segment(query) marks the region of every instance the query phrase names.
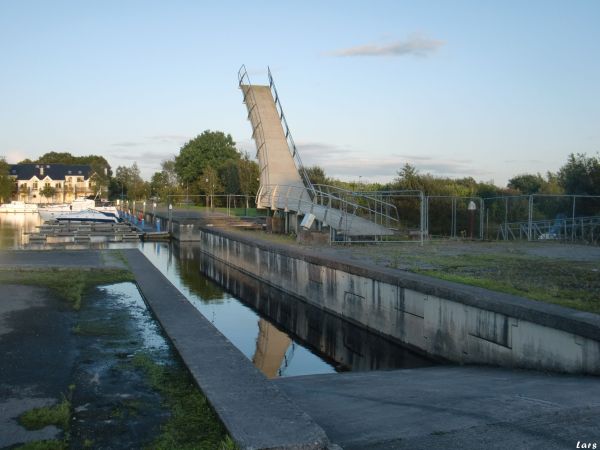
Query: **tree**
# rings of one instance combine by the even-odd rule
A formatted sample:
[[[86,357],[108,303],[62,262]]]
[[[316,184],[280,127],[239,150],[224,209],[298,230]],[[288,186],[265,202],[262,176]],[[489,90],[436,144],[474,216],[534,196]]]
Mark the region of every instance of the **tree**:
[[[43,189],[41,189],[39,193],[44,197],[46,198],[47,202],[49,198],[53,198],[56,194],[56,189],[50,185],[46,185]]]
[[[213,208],[214,206],[214,196],[216,192],[220,192],[223,188],[220,183],[219,176],[216,170],[211,166],[205,168],[203,174],[203,178],[198,180],[198,184],[204,188],[204,191],[207,195],[207,207],[208,205],[208,200],[210,197],[210,207]]]
[[[189,141],[180,149],[180,153],[175,159],[175,171],[179,179],[183,183],[193,183],[202,178],[208,168],[218,171],[227,160],[236,160],[241,157],[235,146],[235,143],[229,134],[225,135],[223,132],[206,130],[200,135]]]
[[[247,197],[256,195],[259,187],[259,167],[256,161],[252,160],[248,154],[249,153],[244,153],[241,159],[237,161],[238,169],[240,192]]]
[[[315,184],[325,185],[330,184],[329,180],[326,176],[324,169],[322,167],[315,165],[305,168],[305,170],[311,183],[314,185]]]
[[[115,180],[117,184],[121,189],[121,193],[129,199],[132,200],[137,200],[147,197],[148,187],[141,177],[137,163],[134,162],[131,167],[119,166],[116,171]]]
[[[236,195],[241,193],[240,184],[240,168],[238,162],[240,161],[231,159],[224,162],[219,169],[219,177],[224,188],[224,192],[227,194],[236,194]]]
[[[585,154],[570,154],[567,163],[558,171],[558,178],[559,182],[567,194],[596,195],[600,195],[600,157],[589,157]]]
[[[152,195],[157,196],[162,200],[166,201],[170,195],[173,195],[177,193],[179,189],[178,180],[174,168],[175,163],[174,160],[166,160],[161,163],[162,170],[153,174],[150,184]]]
[[[15,187],[15,183],[10,175],[10,167],[5,161],[4,157],[0,157],[0,203],[6,203],[10,201],[13,191]]]
[[[535,175],[531,174],[524,174],[518,175],[510,179],[507,186],[512,189],[514,189],[525,195],[535,194],[541,192],[542,189],[546,182],[542,176],[539,173]]]

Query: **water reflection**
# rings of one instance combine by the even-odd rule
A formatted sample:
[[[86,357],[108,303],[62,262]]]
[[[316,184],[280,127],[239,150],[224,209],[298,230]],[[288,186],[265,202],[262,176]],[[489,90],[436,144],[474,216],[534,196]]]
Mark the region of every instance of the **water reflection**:
[[[186,254],[193,248],[199,271],[217,282],[247,305],[260,314],[271,326],[259,326],[259,334],[253,360],[262,364],[272,373],[274,363],[281,362],[280,370],[287,375],[292,375],[293,369],[287,365],[292,356],[296,358],[295,342],[309,349],[322,359],[330,362],[338,371],[343,370],[360,371],[429,366],[432,362],[398,345],[338,317],[290,296],[283,292],[202,253],[199,247],[188,247]],[[269,361],[265,354],[270,354],[274,361]],[[273,329],[277,330],[286,336],[279,335]]]
[[[22,248],[28,243],[28,234],[36,231],[38,226],[43,222],[38,214],[10,213],[0,213],[0,249],[17,249]]]
[[[275,326],[259,312],[230,294],[213,281],[200,273],[200,256],[205,257],[196,246],[187,245],[181,246],[158,243],[141,245],[141,249],[144,253],[190,301],[195,307],[249,359],[253,361],[264,374],[269,377],[329,373],[334,373],[337,367],[334,362],[316,354],[308,348],[293,341],[289,333]]]

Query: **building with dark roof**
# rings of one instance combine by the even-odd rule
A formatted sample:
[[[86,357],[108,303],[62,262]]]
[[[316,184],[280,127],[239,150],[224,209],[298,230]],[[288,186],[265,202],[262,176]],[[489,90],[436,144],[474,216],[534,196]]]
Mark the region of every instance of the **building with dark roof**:
[[[17,187],[16,199],[30,203],[41,203],[70,202],[79,197],[83,197],[95,194],[93,183],[94,173],[89,165],[51,164],[15,164],[10,166],[10,174],[15,180]],[[55,195],[47,197],[41,194],[45,187],[54,188]]]

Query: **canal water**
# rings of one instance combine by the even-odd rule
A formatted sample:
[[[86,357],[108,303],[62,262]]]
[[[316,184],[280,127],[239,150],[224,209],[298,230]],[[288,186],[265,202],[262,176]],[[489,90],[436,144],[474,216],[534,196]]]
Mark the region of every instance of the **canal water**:
[[[324,312],[217,261],[203,253],[199,244],[153,243],[112,244],[98,243],[95,248],[136,247],[179,289],[196,308],[269,378],[348,371],[360,371],[429,366],[432,362],[402,347],[330,314]],[[0,249],[12,249],[27,248],[27,233],[33,231],[41,223],[38,215],[0,214]],[[63,244],[60,248],[89,248],[89,245]],[[220,274],[219,278],[226,285],[219,285],[210,278],[216,273]]]

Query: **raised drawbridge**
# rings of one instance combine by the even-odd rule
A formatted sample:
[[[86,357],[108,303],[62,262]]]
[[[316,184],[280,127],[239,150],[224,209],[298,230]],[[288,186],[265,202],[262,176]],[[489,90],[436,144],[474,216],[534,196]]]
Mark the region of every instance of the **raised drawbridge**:
[[[310,214],[323,226],[330,226],[339,235],[348,237],[393,235],[399,226],[398,210],[394,205],[367,195],[360,195],[350,191],[331,186],[312,184],[305,170],[290,131],[270,69],[268,69],[269,85],[255,85],[251,83],[244,65],[238,72],[239,83],[248,112],[248,118],[252,126],[252,136],[256,144],[260,173],[260,184],[257,196],[257,208],[269,208],[274,211],[290,212],[306,216]]]

